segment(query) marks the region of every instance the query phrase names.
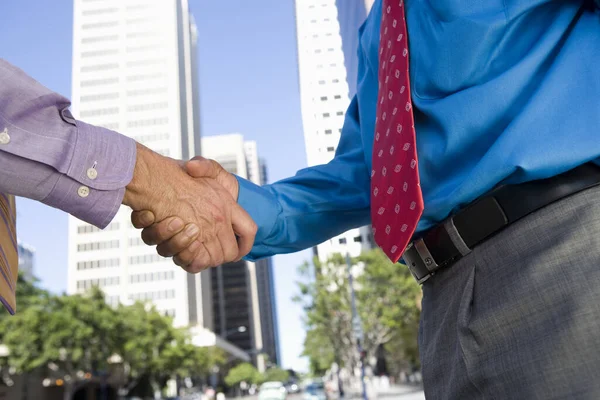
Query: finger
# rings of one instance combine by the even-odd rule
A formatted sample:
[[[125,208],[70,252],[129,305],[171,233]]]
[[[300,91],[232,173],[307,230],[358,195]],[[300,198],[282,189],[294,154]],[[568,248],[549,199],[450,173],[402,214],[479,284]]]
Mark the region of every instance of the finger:
[[[224,253],[219,240],[218,237],[210,241],[204,243],[205,246],[210,257],[210,261],[207,267],[215,267],[221,265],[225,262]]]
[[[216,179],[218,176],[222,169],[221,165],[217,162],[215,160],[207,159],[200,157],[196,157],[186,163],[186,169],[188,174],[193,177],[197,178],[202,177],[206,177]]]
[[[155,221],[155,216],[151,211],[147,210],[141,211],[133,211],[131,215],[131,222],[135,228],[140,229],[148,227],[152,225]]]
[[[194,242],[200,243],[199,247],[195,251],[193,256],[186,254],[187,250],[174,257],[174,259],[183,264],[185,264],[182,268],[189,273],[195,274],[203,271],[211,267],[211,258],[206,246],[198,241]]]
[[[239,251],[238,244],[235,233],[231,227],[228,229],[224,229],[219,232],[217,237],[223,251],[223,262],[227,263],[228,262],[237,261],[238,259]]]
[[[232,208],[232,226],[235,233],[238,237],[238,249],[239,251],[237,257],[238,260],[247,255],[251,250],[254,244],[255,238],[257,231],[257,226],[248,213],[243,208],[236,204]]]
[[[182,231],[185,225],[182,219],[177,217],[169,217],[164,220],[154,224],[142,230],[142,240],[149,245],[154,245],[162,243],[168,240],[181,231]]]
[[[202,257],[202,252],[204,253],[204,257],[207,261],[209,258],[208,252],[206,250],[204,244],[200,240],[196,239],[185,249],[173,257],[173,260],[175,264],[187,270],[188,266],[198,257]]]
[[[188,224],[183,230],[168,240],[161,243],[157,246],[157,250],[158,254],[164,257],[171,257],[181,252],[187,248],[196,240],[198,236],[200,231],[196,224]]]

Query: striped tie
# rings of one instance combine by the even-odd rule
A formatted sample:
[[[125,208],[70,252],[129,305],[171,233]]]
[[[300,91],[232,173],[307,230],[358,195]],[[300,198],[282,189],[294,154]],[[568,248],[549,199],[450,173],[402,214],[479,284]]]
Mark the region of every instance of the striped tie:
[[[16,308],[16,294],[15,292],[18,274],[18,255],[16,235],[16,210],[14,197],[0,193],[0,296],[0,300],[9,312],[14,315]]]

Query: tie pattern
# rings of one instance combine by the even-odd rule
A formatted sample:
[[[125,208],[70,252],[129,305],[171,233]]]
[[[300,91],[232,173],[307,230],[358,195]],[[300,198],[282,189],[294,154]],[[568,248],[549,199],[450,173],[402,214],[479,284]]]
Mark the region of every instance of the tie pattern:
[[[18,272],[18,251],[16,235],[16,210],[14,197],[0,193],[0,300],[10,313],[14,314],[16,307],[15,291]]]
[[[424,208],[419,179],[415,129],[410,92],[408,42],[403,0],[384,0],[379,46],[378,97],[371,175],[371,214],[375,241],[393,262],[398,261],[415,231],[416,227]]]

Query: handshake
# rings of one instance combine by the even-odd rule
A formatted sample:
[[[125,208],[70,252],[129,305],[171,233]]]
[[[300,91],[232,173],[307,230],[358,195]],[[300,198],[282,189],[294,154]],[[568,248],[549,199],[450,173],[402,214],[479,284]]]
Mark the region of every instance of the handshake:
[[[142,240],[149,245],[157,245],[157,253],[165,257],[173,257],[174,262],[188,272],[197,273],[209,268],[240,259],[250,252],[258,227],[245,210],[237,204],[239,187],[236,177],[226,171],[215,161],[197,157],[188,162],[174,160],[157,154],[138,143],[137,148],[137,158],[133,178],[126,188],[123,204],[133,208],[132,223],[137,228],[142,228]]]

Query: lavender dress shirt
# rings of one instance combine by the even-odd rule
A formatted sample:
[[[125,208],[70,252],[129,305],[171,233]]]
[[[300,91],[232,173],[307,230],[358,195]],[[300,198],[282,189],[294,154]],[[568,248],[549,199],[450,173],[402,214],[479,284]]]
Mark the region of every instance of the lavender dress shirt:
[[[90,125],[74,119],[69,110],[69,100],[47,89],[19,69],[0,58],[0,192],[30,198],[59,209],[100,228],[105,228],[114,217],[122,201],[126,185],[131,181],[136,157],[135,143],[132,139],[110,130]]]

